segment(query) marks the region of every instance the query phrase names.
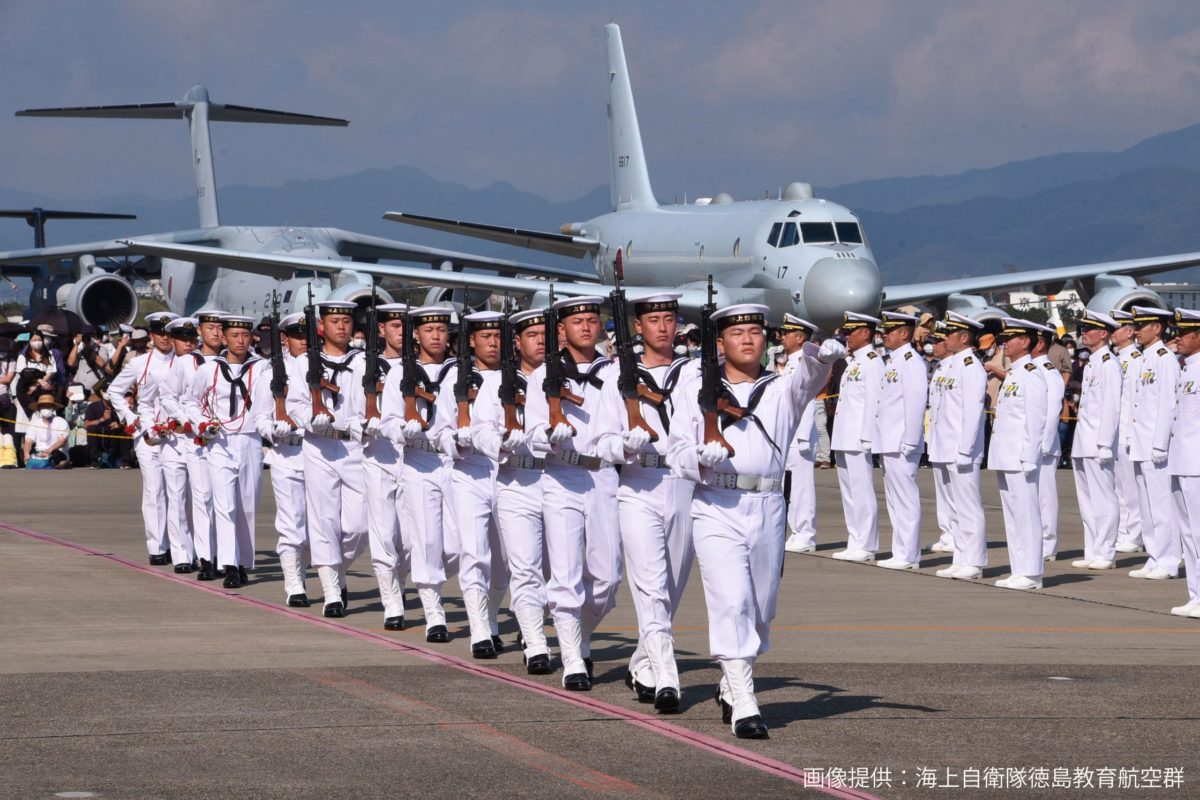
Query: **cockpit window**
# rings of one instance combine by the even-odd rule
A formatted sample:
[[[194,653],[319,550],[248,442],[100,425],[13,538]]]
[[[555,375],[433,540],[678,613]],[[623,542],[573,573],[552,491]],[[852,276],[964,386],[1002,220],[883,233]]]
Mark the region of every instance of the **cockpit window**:
[[[779,244],[780,248],[793,246],[799,243],[799,236],[795,222],[787,222],[784,227]]]
[[[836,242],[835,231],[833,223],[825,222],[806,222],[800,224],[803,240],[807,244],[823,244]]]
[[[838,222],[835,224],[839,240],[843,243],[852,244],[862,244],[863,242],[861,231],[858,223],[854,222]]]
[[[774,246],[772,247],[778,246],[779,235],[783,224],[778,222],[773,224],[767,241],[769,245]]]

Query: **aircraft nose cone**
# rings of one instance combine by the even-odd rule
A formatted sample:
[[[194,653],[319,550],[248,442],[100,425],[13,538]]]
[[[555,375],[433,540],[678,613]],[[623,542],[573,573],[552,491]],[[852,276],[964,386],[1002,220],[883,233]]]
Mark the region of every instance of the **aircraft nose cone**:
[[[872,261],[855,258],[824,258],[815,263],[806,277],[803,290],[804,310],[809,319],[825,331],[832,331],[841,325],[846,311],[875,315],[879,311],[882,291],[882,279],[876,266]]]

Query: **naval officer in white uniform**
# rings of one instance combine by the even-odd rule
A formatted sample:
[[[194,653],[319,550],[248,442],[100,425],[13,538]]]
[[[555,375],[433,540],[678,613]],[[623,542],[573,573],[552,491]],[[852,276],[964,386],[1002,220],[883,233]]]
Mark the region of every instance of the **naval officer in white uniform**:
[[[1140,377],[1141,352],[1137,345],[1133,316],[1129,311],[1114,310],[1109,314],[1117,323],[1118,327],[1110,336],[1110,347],[1115,353],[1122,372],[1121,405],[1118,427],[1118,438],[1115,462],[1117,496],[1120,512],[1116,552],[1121,553],[1140,552],[1143,548],[1139,500],[1133,462],[1129,454],[1129,438],[1132,428],[1132,408],[1136,385]]]
[[[787,523],[790,532],[785,544],[785,551],[799,553],[813,552],[816,548],[816,512],[815,467],[819,435],[816,417],[818,400],[815,398],[806,405],[788,454],[787,469],[789,483]],[[780,327],[783,353],[785,358],[800,350],[819,330],[816,325],[793,314],[785,313]],[[776,371],[782,372],[790,368],[790,362],[786,361]],[[767,368],[774,368],[774,364],[769,364]]]
[[[1188,600],[1185,604],[1171,609],[1171,614],[1200,619],[1200,311],[1176,309],[1174,323],[1177,330],[1177,351],[1184,360],[1178,383],[1177,402],[1169,451],[1168,470],[1171,476],[1175,513],[1181,535],[1187,582]]]

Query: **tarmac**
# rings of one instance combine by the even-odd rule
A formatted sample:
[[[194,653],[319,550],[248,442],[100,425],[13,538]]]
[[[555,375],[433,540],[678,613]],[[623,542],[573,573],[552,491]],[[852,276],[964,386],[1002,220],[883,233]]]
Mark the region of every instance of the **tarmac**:
[[[1068,564],[1082,553],[1082,533],[1070,472],[1059,471],[1061,559],[1047,566],[1044,591],[1028,593],[996,588],[990,582],[1008,571],[994,475],[983,475],[990,547],[986,582],[967,583],[934,577],[950,556],[926,553],[920,571],[900,573],[828,558],[846,539],[835,472],[818,470],[818,553],[787,556],[770,652],[756,666],[756,687],[771,739],[744,743],[733,738],[712,699],[719,673],[707,656],[706,616],[698,569],[694,571],[675,628],[684,692],[682,713],[666,716],[637,703],[622,681],[637,633],[627,588],[595,637],[596,687],[589,694],[563,692],[560,675],[526,676],[515,642],[516,621],[501,613],[506,650],[497,661],[472,661],[456,585],[446,587],[451,643],[426,645],[419,604],[409,592],[408,630],[387,633],[367,556],[350,570],[350,612],[344,620],[324,620],[319,609],[286,609],[274,545],[272,492],[265,479],[257,516],[257,563],[248,587],[232,591],[148,565],[140,521],[138,472],[79,470],[47,473],[0,472],[0,598],[7,613],[0,625],[0,798],[651,797],[1063,798],[1200,797],[1199,620],[1174,618],[1166,612],[1187,599],[1183,580],[1147,582],[1125,576],[1144,556],[1122,556],[1117,571],[1081,572]],[[921,470],[924,545],[937,538],[930,473]],[[891,536],[881,507],[882,546]],[[309,595],[318,600],[319,583],[310,575]]]

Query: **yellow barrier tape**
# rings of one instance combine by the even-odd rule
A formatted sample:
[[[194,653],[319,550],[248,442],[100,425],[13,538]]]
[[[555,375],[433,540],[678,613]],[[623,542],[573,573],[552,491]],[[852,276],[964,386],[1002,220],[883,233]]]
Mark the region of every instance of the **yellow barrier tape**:
[[[93,433],[77,425],[75,430],[82,430],[87,437],[107,438],[114,439],[132,440],[135,437],[124,434],[109,434]],[[36,428],[45,429],[48,427],[31,420],[21,423],[31,428]],[[18,423],[18,420],[9,418],[0,418],[0,423]]]

